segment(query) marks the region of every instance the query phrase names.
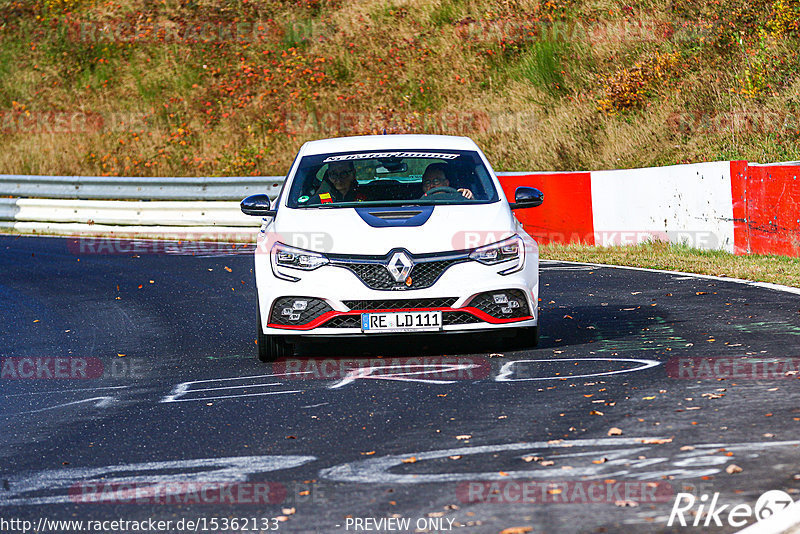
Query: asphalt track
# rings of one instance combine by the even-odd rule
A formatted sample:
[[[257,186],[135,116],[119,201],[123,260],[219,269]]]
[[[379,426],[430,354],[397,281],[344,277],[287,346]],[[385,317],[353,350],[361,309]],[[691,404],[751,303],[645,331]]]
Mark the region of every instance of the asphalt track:
[[[159,520],[204,519],[207,532],[265,531],[240,521],[238,528],[210,529],[212,518],[285,518],[268,524],[284,532],[353,532],[356,519],[409,518],[411,527],[398,531],[363,522],[375,532],[414,532],[419,520],[428,521],[428,532],[497,532],[510,527],[532,527],[534,532],[586,532],[737,531],[725,521],[722,528],[666,527],[676,492],[718,495],[718,503],[754,505],[765,490],[784,490],[796,499],[800,486],[800,373],[800,296],[767,289],[685,276],[548,262],[542,264],[541,343],[537,350],[515,350],[492,336],[305,346],[298,361],[270,367],[253,357],[255,300],[252,258],[244,248],[181,246],[169,253],[116,254],[83,252],[67,239],[2,236],[0,240],[0,333],[3,377],[0,381],[0,519],[38,520]],[[240,492],[235,503],[184,501],[190,482],[270,483],[269,503],[250,504]],[[40,369],[41,379],[15,379],[25,358],[73,358],[89,366],[89,378],[45,378],[52,369]],[[124,482],[153,491],[171,484],[172,500],[120,492]],[[115,484],[104,500],[86,489]],[[534,489],[523,498],[512,484],[526,483]],[[376,369],[379,356],[396,368]],[[168,533],[204,530],[170,527]]]

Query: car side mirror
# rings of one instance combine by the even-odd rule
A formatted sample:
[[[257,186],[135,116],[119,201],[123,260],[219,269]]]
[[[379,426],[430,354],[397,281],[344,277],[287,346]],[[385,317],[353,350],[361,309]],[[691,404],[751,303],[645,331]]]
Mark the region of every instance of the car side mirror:
[[[539,190],[535,188],[524,186],[516,188],[515,195],[515,202],[510,204],[510,209],[519,209],[530,208],[539,206],[543,203],[544,197],[543,193]]]
[[[278,211],[271,209],[271,202],[268,196],[264,194],[256,194],[245,198],[240,204],[242,212],[248,215],[267,217],[274,217]]]

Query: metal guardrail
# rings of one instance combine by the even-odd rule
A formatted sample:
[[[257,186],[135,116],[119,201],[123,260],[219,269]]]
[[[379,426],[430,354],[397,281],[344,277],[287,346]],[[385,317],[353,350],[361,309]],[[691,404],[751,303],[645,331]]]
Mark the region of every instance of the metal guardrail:
[[[189,226],[259,227],[261,218],[244,215],[240,210],[238,201],[119,201],[97,200],[45,199],[20,199],[0,199],[0,221],[64,223],[80,223],[112,225],[165,226]]]
[[[250,194],[267,193],[271,198],[277,197],[285,177],[174,177],[170,178],[154,177],[115,177],[0,175],[0,198],[8,196],[34,198],[112,200],[199,200],[203,201],[230,200],[239,201]]]

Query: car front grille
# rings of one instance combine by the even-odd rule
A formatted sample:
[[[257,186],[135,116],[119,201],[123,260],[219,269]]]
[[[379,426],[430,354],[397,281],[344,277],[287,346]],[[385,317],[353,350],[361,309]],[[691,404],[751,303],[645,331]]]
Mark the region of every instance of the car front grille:
[[[457,300],[457,298],[421,298],[419,299],[393,299],[371,300],[353,300],[343,301],[344,305],[353,310],[382,310],[405,309],[444,308],[451,307]]]
[[[360,328],[361,324],[360,315],[343,315],[334,317],[324,323],[321,327],[326,328]]]
[[[432,286],[443,273],[447,269],[454,264],[464,260],[443,260],[419,263],[415,264],[409,274],[411,281],[410,285],[395,280],[383,264],[373,263],[357,263],[342,265],[356,275],[367,287],[377,290],[403,290],[424,289]]]
[[[444,326],[478,323],[483,322],[482,320],[467,312],[457,311],[452,312],[443,312],[442,321]]]
[[[444,326],[454,325],[471,324],[484,322],[482,320],[467,312],[459,311],[442,311],[442,321]],[[320,326],[323,328],[361,328],[361,323],[360,314],[351,314],[347,315],[341,315],[330,319]]]
[[[446,270],[455,264],[470,260],[467,252],[452,252],[436,254],[413,255],[403,250],[407,257],[413,262],[413,266],[408,274],[407,280],[396,281],[389,271],[387,266],[393,253],[400,249],[395,249],[385,256],[357,256],[329,255],[330,264],[347,269],[353,273],[368,287],[375,290],[407,290],[424,289],[433,286]]]

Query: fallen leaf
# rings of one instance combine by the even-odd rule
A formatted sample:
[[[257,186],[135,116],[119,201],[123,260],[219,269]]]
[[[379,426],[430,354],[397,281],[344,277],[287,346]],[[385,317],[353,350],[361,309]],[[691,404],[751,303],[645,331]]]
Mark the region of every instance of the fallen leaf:
[[[589,412],[591,416],[592,415],[597,415],[602,416],[605,414],[602,412],[597,410],[593,410]]]
[[[493,353],[489,354],[490,359],[491,358],[500,357],[504,357],[504,355],[500,353]]]
[[[415,463],[417,462],[417,458],[415,457],[411,457],[409,458],[400,460],[403,462],[401,463]]]
[[[522,460],[526,462],[536,461],[540,461],[544,459],[543,457],[535,456],[525,456],[521,458],[523,459]]]
[[[615,506],[622,507],[637,507],[638,503],[634,501],[626,500],[619,500],[614,502]]]
[[[540,465],[545,466],[550,466],[554,465],[554,461],[549,460],[546,460],[539,462]]]
[[[285,439],[297,439],[296,436],[291,435],[287,435]]]
[[[224,270],[230,273],[231,271],[232,273],[232,269],[227,266],[226,267],[225,265]]]
[[[306,496],[310,495],[310,490],[303,490],[298,493],[298,495],[302,496]]]
[[[283,508],[282,511],[283,514],[289,516],[287,515],[292,515],[296,513],[296,509],[293,507],[291,508]]]
[[[516,527],[510,527],[505,529],[500,532],[500,534],[523,534],[528,533],[533,531],[533,527],[523,526]]]
[[[616,427],[612,427],[608,432],[607,435],[610,436],[622,435],[622,433],[623,433],[621,429]]]
[[[597,460],[593,460],[592,463],[597,464],[602,464],[608,461],[608,459],[604,457],[604,458]]]
[[[645,438],[640,440],[642,443],[647,444],[660,444],[671,443],[673,440],[673,438],[662,439],[656,438]]]
[[[740,467],[734,464],[729,464],[725,469],[726,473],[731,474],[739,473],[743,471],[744,470]]]
[[[374,451],[362,452],[359,454],[363,455],[374,455],[376,451],[372,450]]]
[[[695,449],[695,447],[694,446],[686,445],[687,446],[683,446],[678,450],[683,451],[690,451]]]
[[[473,436],[469,435],[459,435],[455,437],[458,440],[467,440],[471,438]]]
[[[460,455],[455,455],[453,456],[449,456],[448,458],[452,460],[457,460],[463,457]]]

